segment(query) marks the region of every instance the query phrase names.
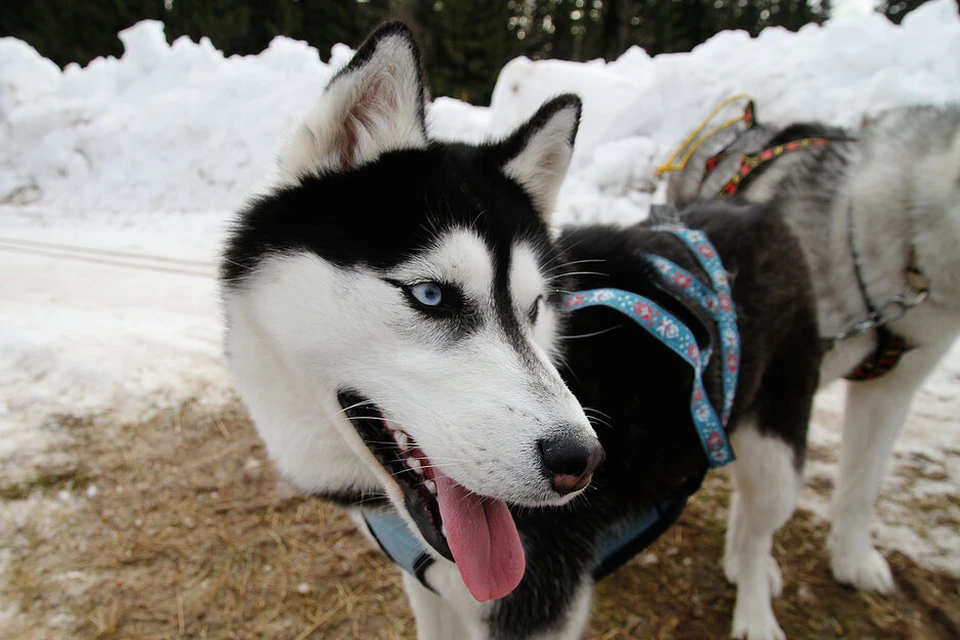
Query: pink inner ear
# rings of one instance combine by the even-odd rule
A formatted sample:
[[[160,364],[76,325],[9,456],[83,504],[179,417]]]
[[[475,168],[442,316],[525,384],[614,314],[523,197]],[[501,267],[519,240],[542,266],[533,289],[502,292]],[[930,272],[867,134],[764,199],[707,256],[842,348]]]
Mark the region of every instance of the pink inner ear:
[[[362,90],[358,100],[344,115],[336,144],[339,167],[346,168],[356,166],[360,160],[360,130],[364,129],[371,134],[375,133],[377,115],[384,118],[400,109],[398,92],[393,80],[385,75],[379,75],[371,80]]]

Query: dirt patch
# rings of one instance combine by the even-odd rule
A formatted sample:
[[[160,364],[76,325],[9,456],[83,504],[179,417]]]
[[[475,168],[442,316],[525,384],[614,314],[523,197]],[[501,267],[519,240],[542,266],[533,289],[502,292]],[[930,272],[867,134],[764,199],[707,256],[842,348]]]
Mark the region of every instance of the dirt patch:
[[[244,412],[234,405],[215,412],[189,405],[141,424],[114,426],[78,421],[71,425],[70,463],[42,470],[27,481],[0,486],[0,624],[10,638],[285,638],[290,640],[356,638],[414,638],[415,628],[401,588],[398,571],[365,543],[344,513],[316,499],[303,498],[279,482]],[[599,585],[587,638],[637,638],[727,638],[735,592],[724,580],[719,566],[727,495],[726,476],[714,473],[677,525],[652,548]],[[921,568],[899,553],[889,556],[899,588],[890,598],[861,594],[833,583],[823,548],[826,526],[799,512],[776,539],[776,551],[785,575],[784,595],[775,602],[776,615],[789,638],[893,638],[932,639],[960,637],[960,580]]]

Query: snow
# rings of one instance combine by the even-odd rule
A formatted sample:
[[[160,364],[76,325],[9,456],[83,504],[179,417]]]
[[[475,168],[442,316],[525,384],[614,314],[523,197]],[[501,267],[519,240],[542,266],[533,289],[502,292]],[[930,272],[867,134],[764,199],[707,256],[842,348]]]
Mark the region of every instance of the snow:
[[[206,40],[166,42],[160,23],[145,21],[120,33],[125,55],[60,70],[22,41],[0,37],[0,362],[0,471],[9,478],[56,454],[57,414],[120,416],[130,420],[194,397],[213,404],[231,396],[221,353],[222,330],[215,273],[219,244],[231,213],[272,172],[272,159],[282,137],[312,104],[331,75],[352,53],[344,44],[335,46],[326,61],[307,44],[278,37],[260,55],[226,58]],[[954,0],[931,0],[908,16],[899,28],[865,9],[873,0],[852,0],[824,27],[809,25],[794,34],[774,27],[753,40],[744,32],[723,32],[689,53],[651,57],[636,47],[611,63],[513,60],[503,68],[489,107],[477,107],[439,96],[427,110],[432,134],[447,139],[481,140],[505,134],[551,96],[572,90],[584,99],[584,115],[571,173],[563,188],[556,220],[561,224],[600,221],[627,223],[643,218],[659,186],[655,168],[717,102],[743,91],[756,97],[759,118],[773,124],[812,118],[854,126],[865,116],[895,105],[960,101],[960,20]],[[960,574],[960,532],[928,523],[896,497],[899,490],[923,496],[953,491],[960,480],[960,457],[955,416],[959,407],[960,349],[955,348],[924,387],[901,441],[880,509],[879,540],[925,563]],[[842,404],[842,384],[820,394],[813,444],[835,451]],[[918,462],[933,468],[931,481],[913,481]],[[832,476],[832,467],[812,462],[807,474]],[[823,498],[808,492],[804,504],[823,513]],[[936,534],[918,535],[925,526]]]

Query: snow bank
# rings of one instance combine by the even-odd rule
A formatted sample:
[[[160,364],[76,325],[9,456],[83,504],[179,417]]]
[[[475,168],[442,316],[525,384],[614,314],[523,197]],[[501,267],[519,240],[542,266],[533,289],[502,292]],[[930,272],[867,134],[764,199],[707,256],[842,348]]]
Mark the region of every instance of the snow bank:
[[[24,43],[8,37],[0,42],[0,202],[37,204],[77,212],[102,211],[121,212],[232,210],[269,170],[280,138],[314,102],[330,75],[349,57],[350,49],[337,44],[326,63],[313,47],[279,36],[260,55],[226,58],[204,38],[198,44],[181,37],[168,46],[160,22],[145,21],[120,33],[126,51],[121,58],[99,58],[83,69],[71,64],[62,72]],[[910,102],[938,103],[960,99],[960,20],[953,0],[935,0],[914,11],[898,28],[876,13],[834,19],[822,28],[811,24],[795,33],[772,27],[753,40],[744,32],[723,32],[689,53],[650,57],[635,47],[612,63],[514,60],[503,69],[489,108],[474,107],[441,97],[430,109],[431,128],[439,137],[476,139],[502,134],[533,112],[544,99],[568,90],[581,94],[585,107],[572,178],[560,204],[563,219],[618,219],[642,211],[655,181],[653,167],[721,99],[744,90],[757,97],[760,117],[776,122],[799,118],[821,118],[837,124],[856,124],[863,114]]]

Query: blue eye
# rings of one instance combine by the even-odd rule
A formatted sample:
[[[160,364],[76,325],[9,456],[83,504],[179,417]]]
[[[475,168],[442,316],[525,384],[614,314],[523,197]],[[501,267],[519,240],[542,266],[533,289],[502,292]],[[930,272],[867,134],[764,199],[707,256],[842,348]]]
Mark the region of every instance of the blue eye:
[[[442,291],[440,285],[434,282],[422,282],[409,287],[410,294],[420,303],[426,306],[434,307],[440,305],[442,301]]]

